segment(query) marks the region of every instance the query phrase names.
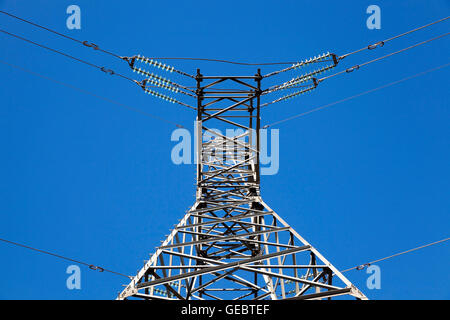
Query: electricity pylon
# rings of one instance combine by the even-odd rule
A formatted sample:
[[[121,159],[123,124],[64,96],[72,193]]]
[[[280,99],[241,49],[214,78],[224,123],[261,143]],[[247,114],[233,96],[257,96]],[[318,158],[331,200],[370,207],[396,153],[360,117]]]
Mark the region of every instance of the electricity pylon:
[[[174,300],[239,299],[322,299],[345,295],[352,296],[358,299],[367,299],[359,290],[262,200],[260,193],[260,179],[259,156],[261,145],[260,133],[261,125],[261,82],[263,78],[260,72],[253,76],[203,76],[198,69],[196,77],[197,87],[196,153],[197,175],[196,202],[129,284],[118,296],[120,300],[132,298]],[[222,126],[233,129],[233,134],[223,134],[219,131]]]

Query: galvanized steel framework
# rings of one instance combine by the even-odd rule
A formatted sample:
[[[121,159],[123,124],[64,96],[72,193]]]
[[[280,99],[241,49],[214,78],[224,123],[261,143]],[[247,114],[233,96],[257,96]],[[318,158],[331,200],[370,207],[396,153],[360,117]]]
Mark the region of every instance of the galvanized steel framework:
[[[259,163],[261,118],[260,113],[261,82],[263,78],[260,72],[253,76],[203,76],[198,69],[196,78],[197,84],[197,102],[197,183],[196,202],[129,284],[118,296],[120,300],[132,298],[174,300],[195,300],[212,299],[216,300],[267,299],[322,299],[345,295],[352,296],[358,299],[366,299],[365,295],[354,286],[343,275],[263,201],[260,195],[260,174]],[[234,129],[234,135],[224,134],[214,129],[223,126]]]

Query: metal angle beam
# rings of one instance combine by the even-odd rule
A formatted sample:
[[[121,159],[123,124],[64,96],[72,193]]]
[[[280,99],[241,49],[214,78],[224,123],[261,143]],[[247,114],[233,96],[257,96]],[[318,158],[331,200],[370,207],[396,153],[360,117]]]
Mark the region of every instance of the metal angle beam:
[[[240,268],[246,264],[254,262],[268,259],[282,255],[285,255],[307,250],[311,247],[305,246],[303,247],[295,248],[286,250],[282,252],[269,254],[264,256],[255,257],[239,261],[228,263],[226,263],[211,267],[187,273],[165,278],[161,278],[150,282],[139,283],[136,288],[143,288],[173,282],[173,281],[182,279],[189,278],[203,274],[224,270],[236,267]],[[181,255],[178,253],[170,252],[170,254]],[[254,271],[259,272],[258,269]],[[167,251],[164,252],[168,253]]]
[[[299,278],[297,278],[290,276],[276,273],[271,271],[254,269],[254,268],[246,266],[245,264],[257,261],[267,260],[279,256],[283,256],[292,254],[311,249],[310,245],[302,247],[295,248],[281,252],[270,254],[263,257],[259,257],[248,259],[235,262],[231,263],[227,263],[221,262],[211,259],[205,258],[198,256],[191,256],[174,252],[166,251],[164,252],[176,255],[182,256],[201,261],[214,264],[218,266],[211,267],[213,271],[217,271],[224,270],[234,267],[238,265],[240,269],[252,272],[292,281],[297,282],[303,283],[308,285],[315,286],[328,289],[339,289],[338,287],[329,285],[322,283]],[[205,272],[206,267],[204,270],[195,271],[187,277],[191,277],[196,275],[208,273],[209,272]],[[153,285],[161,284],[161,281],[155,281]],[[271,265],[265,265],[266,268],[271,268]],[[141,283],[140,288],[145,287],[148,285],[143,286]],[[169,281],[170,283],[173,279]]]
[[[338,289],[326,291],[318,293],[310,294],[285,299],[287,300],[307,300],[320,299],[339,296],[349,294],[352,292],[352,288],[345,288],[343,289]]]
[[[198,217],[205,218],[213,220],[214,221],[211,221],[200,223],[190,225],[186,225],[178,227],[176,228],[179,229],[183,229],[196,227],[214,224],[237,221],[244,222],[240,220],[243,219],[249,219],[263,216],[272,214],[269,212],[264,212],[260,213],[252,214],[247,214],[229,217],[230,218],[221,218],[208,216],[200,215],[195,215]]]
[[[285,228],[280,228],[255,232],[243,234],[238,234],[230,236],[213,236],[209,239],[195,241],[169,245],[159,247],[160,249],[164,249],[175,248],[185,246],[200,244],[211,242],[227,241],[232,240],[252,240],[243,238],[247,237],[259,235],[276,232],[286,231],[290,229],[289,227],[283,227]],[[188,232],[183,230],[179,230],[179,232]],[[210,236],[208,233],[203,236]]]

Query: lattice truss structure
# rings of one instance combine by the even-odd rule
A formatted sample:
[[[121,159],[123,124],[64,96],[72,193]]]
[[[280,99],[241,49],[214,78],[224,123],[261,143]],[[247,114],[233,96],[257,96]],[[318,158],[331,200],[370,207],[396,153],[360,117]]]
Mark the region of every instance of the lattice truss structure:
[[[259,155],[260,151],[261,107],[311,91],[319,84],[314,76],[334,67],[337,63],[336,57],[330,53],[296,64],[289,68],[264,76],[259,72],[253,76],[204,76],[197,70],[195,96],[197,101],[196,142],[197,183],[196,202],[170,233],[143,267],[119,295],[118,299],[204,300],[281,299],[327,299],[344,295],[361,299],[367,299],[356,287],[262,200],[260,193]],[[328,59],[332,64],[267,89],[261,90],[261,82],[266,77]],[[171,81],[134,66],[137,60],[173,72],[172,68],[139,56],[129,60],[131,68],[147,78],[141,82],[145,91],[150,90],[144,86],[151,83],[170,90],[190,90]],[[284,96],[270,103],[261,104],[261,97],[271,92],[300,87],[301,90]],[[173,103],[179,101],[151,91],[150,93]],[[227,128],[226,133],[217,128]]]
[[[261,108],[298,97],[313,91],[327,79],[345,73],[350,73],[364,66],[449,35],[446,33],[438,36],[327,76],[322,75],[336,67],[344,58],[366,50],[372,50],[394,40],[448,19],[444,18],[341,56],[329,52],[292,64],[287,62],[265,63],[260,65],[291,65],[287,68],[262,75],[260,69],[254,76],[203,76],[198,69],[195,76],[150,58],[139,55],[123,56],[101,49],[96,44],[78,40],[6,12],[0,12],[9,16],[115,57],[126,63],[141,79],[137,80],[106,68],[69,55],[3,30],[1,32],[96,68],[107,74],[119,76],[136,84],[147,94],[174,104],[189,108],[197,111],[196,128],[197,190],[195,203],[171,232],[137,274],[119,295],[118,300],[135,298],[172,300],[239,299],[329,299],[340,296],[348,296],[360,299],[367,299],[360,291],[262,200],[260,193],[261,119]],[[196,81],[196,86],[188,86],[150,71],[151,68]],[[265,89],[261,88],[261,81],[290,73],[296,73],[291,79],[280,83],[275,82]],[[227,63],[237,65],[258,65],[254,64],[213,59],[171,57],[163,60],[189,60]],[[195,99],[198,105],[192,106],[183,99]],[[305,70],[299,75],[299,69]]]

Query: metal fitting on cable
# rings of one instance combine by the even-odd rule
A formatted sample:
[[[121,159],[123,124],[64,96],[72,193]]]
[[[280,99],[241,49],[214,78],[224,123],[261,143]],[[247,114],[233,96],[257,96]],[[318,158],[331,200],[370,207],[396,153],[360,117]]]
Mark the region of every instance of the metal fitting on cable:
[[[83,41],[82,44],[88,47],[90,47],[94,49],[95,50],[99,50],[99,46],[93,43],[89,43],[88,41]]]
[[[93,265],[89,265],[89,267],[91,270],[95,270],[100,272],[104,272],[104,269],[100,267]]]
[[[352,67],[347,69],[346,72],[349,73],[353,72],[354,71],[359,69],[361,67],[358,65],[356,65]]]
[[[362,270],[371,265],[370,263],[367,263],[356,267],[356,270]]]
[[[106,69],[105,67],[101,67],[100,70],[111,75],[114,75],[115,73],[114,71],[110,69]]]
[[[369,45],[368,48],[370,50],[376,49],[378,47],[383,47],[385,43],[384,41],[379,41],[381,42],[378,42],[374,44]]]

